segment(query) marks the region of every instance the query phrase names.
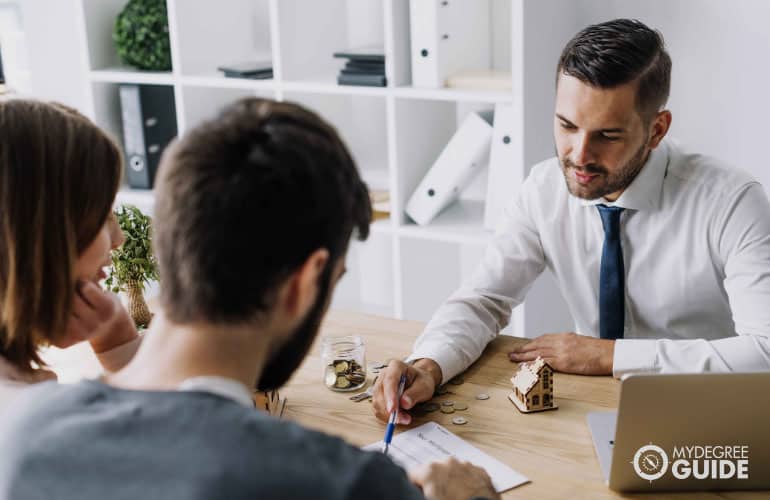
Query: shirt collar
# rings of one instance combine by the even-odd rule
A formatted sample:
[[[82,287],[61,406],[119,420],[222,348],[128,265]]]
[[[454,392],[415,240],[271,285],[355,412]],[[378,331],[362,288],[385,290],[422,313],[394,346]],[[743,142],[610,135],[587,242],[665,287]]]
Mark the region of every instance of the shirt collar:
[[[254,403],[251,393],[245,385],[238,381],[229,378],[218,376],[199,376],[184,380],[177,388],[181,391],[195,391],[211,393],[234,401],[244,406],[254,408]]]
[[[659,208],[663,184],[667,169],[670,154],[669,147],[666,141],[662,141],[657,148],[652,150],[644,166],[631,183],[615,202],[608,202],[603,198],[588,200],[579,200],[582,206],[594,206],[600,204],[605,204],[609,206],[617,206],[628,209],[639,210],[654,210]]]

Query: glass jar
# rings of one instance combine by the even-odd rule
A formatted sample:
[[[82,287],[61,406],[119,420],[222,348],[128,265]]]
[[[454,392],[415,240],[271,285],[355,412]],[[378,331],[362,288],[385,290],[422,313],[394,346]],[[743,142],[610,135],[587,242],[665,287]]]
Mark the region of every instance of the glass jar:
[[[323,377],[324,385],[333,391],[353,391],[362,388],[366,383],[367,376],[366,371],[365,346],[361,336],[342,336],[340,337],[326,337],[322,338],[321,356],[324,369]]]

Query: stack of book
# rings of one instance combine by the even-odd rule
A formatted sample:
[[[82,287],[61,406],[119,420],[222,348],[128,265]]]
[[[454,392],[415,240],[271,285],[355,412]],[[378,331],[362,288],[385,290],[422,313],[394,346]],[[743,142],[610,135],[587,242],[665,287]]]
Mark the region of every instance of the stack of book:
[[[367,47],[333,53],[335,58],[347,59],[345,66],[341,69],[337,79],[338,84],[343,85],[352,85],[386,87],[385,66],[385,56],[382,48],[374,47]]]
[[[224,76],[228,78],[263,79],[273,79],[273,72],[272,61],[267,60],[263,61],[252,61],[225,65],[218,67],[218,70],[223,72]]]

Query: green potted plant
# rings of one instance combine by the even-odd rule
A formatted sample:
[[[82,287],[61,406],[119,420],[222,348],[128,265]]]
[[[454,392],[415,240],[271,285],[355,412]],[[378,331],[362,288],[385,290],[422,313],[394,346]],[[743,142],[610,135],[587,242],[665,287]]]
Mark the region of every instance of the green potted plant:
[[[144,297],[145,284],[152,280],[159,280],[157,261],[152,251],[151,240],[151,218],[140,211],[136,206],[124,205],[114,211],[125,238],[122,246],[112,252],[112,265],[105,283],[115,293],[122,291],[127,294],[129,303],[129,312],[137,327],[147,327],[152,317]]]
[[[124,63],[144,70],[165,71],[171,71],[171,58],[166,0],[130,0],[117,17],[113,34],[113,38],[118,55]]]

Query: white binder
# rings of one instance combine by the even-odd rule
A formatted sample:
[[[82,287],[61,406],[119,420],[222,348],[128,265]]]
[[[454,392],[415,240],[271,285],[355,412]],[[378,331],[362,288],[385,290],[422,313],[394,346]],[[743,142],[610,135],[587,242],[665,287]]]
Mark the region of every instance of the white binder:
[[[409,200],[406,206],[406,213],[416,222],[421,225],[426,225],[442,210],[457,198],[462,190],[488,162],[492,132],[492,111],[470,113],[442,151]]]
[[[506,205],[510,202],[518,187],[514,162],[514,154],[516,145],[513,141],[514,135],[514,110],[512,104],[496,104],[494,112],[494,118],[489,165],[487,193],[485,206],[484,223],[485,229],[494,230],[503,214]]]
[[[412,72],[413,86],[435,88],[443,87],[448,76],[462,70],[488,70],[491,66],[490,35],[490,6],[488,1],[472,0],[410,0],[410,28]]]

